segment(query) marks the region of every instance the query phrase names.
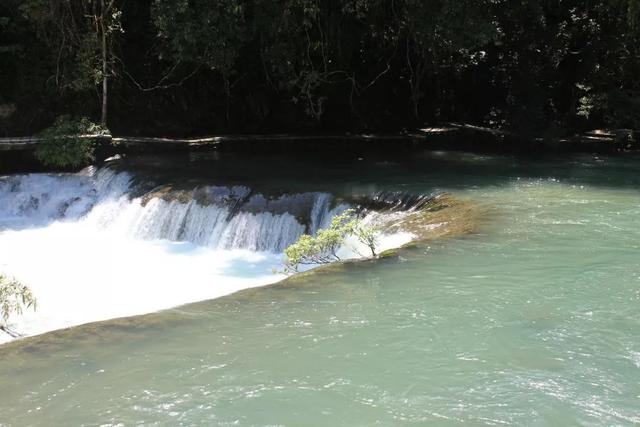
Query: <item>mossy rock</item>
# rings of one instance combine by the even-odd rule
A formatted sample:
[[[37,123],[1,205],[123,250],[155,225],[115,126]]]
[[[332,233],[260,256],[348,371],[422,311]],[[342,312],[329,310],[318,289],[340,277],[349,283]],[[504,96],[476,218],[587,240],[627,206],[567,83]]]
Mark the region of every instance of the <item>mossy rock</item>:
[[[457,237],[473,233],[477,228],[481,219],[484,214],[481,208],[472,203],[446,193],[436,197],[420,209],[410,213],[401,219],[392,221],[392,223],[382,228],[392,233],[399,232],[409,232],[415,236],[413,240],[399,247],[383,251],[374,258],[363,258],[338,261],[296,274],[270,286],[299,286],[317,280],[320,276],[343,271],[368,262],[377,262],[398,257],[406,250],[422,247],[430,242],[438,240]],[[259,287],[250,291],[259,292]]]

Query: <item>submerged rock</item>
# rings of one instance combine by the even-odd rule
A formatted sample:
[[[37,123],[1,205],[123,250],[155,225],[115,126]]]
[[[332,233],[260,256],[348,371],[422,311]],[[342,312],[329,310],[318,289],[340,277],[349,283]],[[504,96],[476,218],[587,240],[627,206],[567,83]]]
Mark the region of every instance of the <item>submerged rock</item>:
[[[434,195],[414,194],[398,191],[383,191],[376,194],[372,197],[363,197],[358,199],[359,205],[365,209],[380,211],[400,211],[419,210],[431,204],[439,195]]]
[[[469,202],[446,193],[434,196],[412,196],[406,194],[395,200],[390,192],[377,200],[384,200],[382,206],[391,206],[386,209],[394,213],[381,214],[383,221],[380,226],[384,234],[409,233],[414,237],[409,242],[394,248],[382,251],[375,257],[369,257],[341,260],[293,275],[274,285],[300,285],[306,283],[310,280],[317,280],[320,275],[337,272],[356,266],[364,266],[368,263],[396,257],[403,251],[415,247],[419,247],[431,241],[459,236],[474,232],[478,224],[481,214],[479,207]]]
[[[434,197],[423,203],[420,208],[416,209],[401,217],[396,221],[387,225],[386,229],[390,232],[403,231],[412,233],[415,237],[413,243],[471,233],[477,225],[479,214],[478,208],[470,203],[446,193]]]

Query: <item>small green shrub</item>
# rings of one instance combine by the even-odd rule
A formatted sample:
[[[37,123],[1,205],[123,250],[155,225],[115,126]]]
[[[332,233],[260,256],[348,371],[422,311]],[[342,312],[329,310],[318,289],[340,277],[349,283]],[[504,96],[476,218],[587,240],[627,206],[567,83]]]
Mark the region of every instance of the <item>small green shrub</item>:
[[[376,226],[368,226],[363,224],[358,220],[353,224],[352,234],[363,244],[370,250],[371,256],[376,257],[377,246],[378,242],[377,236],[380,231],[380,228]]]
[[[79,119],[73,118],[69,116],[61,116],[56,119],[53,125],[42,132],[38,135],[42,140],[37,146],[35,155],[39,161],[48,166],[64,168],[85,166],[94,160],[94,153],[96,145],[94,140],[81,136],[96,136],[108,134],[107,130],[83,117]]]
[[[33,308],[35,311],[36,305],[36,299],[28,287],[15,280],[0,273],[0,330],[4,331],[14,337],[19,336],[15,332],[11,331],[6,324],[10,316],[14,314],[21,315],[24,309]]]
[[[370,249],[372,256],[376,256],[377,234],[379,228],[365,225],[354,215],[354,210],[350,209],[339,215],[335,216],[328,228],[319,230],[315,236],[303,235],[296,242],[285,249],[285,272],[297,272],[300,265],[321,264],[327,264],[341,259],[336,253],[348,236],[353,235]]]

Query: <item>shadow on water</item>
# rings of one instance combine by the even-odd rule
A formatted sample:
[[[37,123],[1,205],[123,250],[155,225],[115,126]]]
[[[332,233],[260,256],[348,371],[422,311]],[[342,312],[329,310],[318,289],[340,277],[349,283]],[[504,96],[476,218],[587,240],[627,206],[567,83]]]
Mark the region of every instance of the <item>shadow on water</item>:
[[[317,149],[283,152],[209,152],[181,153],[174,155],[143,155],[123,159],[115,168],[131,171],[155,182],[183,187],[202,185],[206,183],[220,185],[246,185],[257,191],[274,196],[295,191],[327,191],[348,196],[358,193],[372,194],[384,190],[407,190],[422,186],[422,192],[441,189],[460,190],[485,186],[499,186],[509,184],[515,179],[556,179],[570,184],[608,187],[633,188],[640,186],[640,175],[631,173],[636,170],[640,155],[635,153],[611,155],[592,155],[586,154],[525,156],[521,155],[480,154],[469,152],[435,151],[421,149],[392,151],[364,150],[323,151]]]

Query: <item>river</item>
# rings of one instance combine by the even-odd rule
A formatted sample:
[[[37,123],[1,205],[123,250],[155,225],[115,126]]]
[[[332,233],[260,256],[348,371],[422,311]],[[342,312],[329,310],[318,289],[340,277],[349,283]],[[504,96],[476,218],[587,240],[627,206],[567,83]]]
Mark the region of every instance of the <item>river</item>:
[[[318,215],[318,197],[335,198],[322,209],[327,213],[350,195],[390,190],[418,194],[448,193],[474,204],[483,212],[472,233],[401,251],[397,257],[347,265],[281,285],[255,287],[280,280],[278,252],[295,237],[245,237],[241,244],[204,242],[194,231],[190,239],[172,239],[167,224],[155,235],[134,214],[126,221],[123,207],[109,221],[81,203],[93,203],[82,182],[64,186],[78,205],[62,221],[30,214],[30,227],[7,213],[0,238],[1,266],[25,281],[60,283],[70,279],[79,293],[67,305],[70,312],[85,310],[82,299],[101,300],[108,307],[121,306],[117,315],[130,315],[130,301],[148,300],[144,309],[151,312],[168,304],[180,307],[146,315],[100,322],[28,338],[0,346],[0,425],[324,425],[328,426],[411,425],[637,425],[640,419],[640,156],[519,157],[415,150],[393,156],[364,152],[331,159],[332,154],[302,153],[273,155],[193,154],[179,158],[143,157],[118,160],[107,170],[175,188],[199,186],[246,187],[261,195],[313,194],[306,208]],[[271,208],[271,215],[285,215],[291,204]],[[181,303],[227,295],[186,306]],[[47,176],[31,176],[38,186]]]

